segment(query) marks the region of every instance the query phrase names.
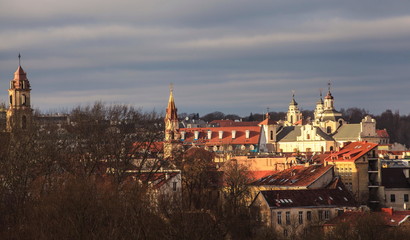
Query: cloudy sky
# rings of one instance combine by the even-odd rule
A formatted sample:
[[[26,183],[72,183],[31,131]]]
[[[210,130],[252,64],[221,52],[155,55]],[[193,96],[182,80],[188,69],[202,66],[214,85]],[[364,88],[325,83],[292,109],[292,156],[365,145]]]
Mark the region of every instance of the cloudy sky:
[[[386,109],[399,110],[403,114],[410,114],[410,1],[338,0],[282,0],[205,0],[72,0],[68,1],[50,0],[0,0],[0,90],[0,101],[6,101],[8,85],[18,65],[18,53],[22,54],[22,66],[27,73],[32,86],[32,104],[43,111],[57,111],[95,102],[130,104],[148,111],[154,109],[163,113],[166,106],[169,92],[169,83],[173,83],[176,102],[179,112],[198,112],[202,115],[209,112],[220,111],[244,116],[250,113],[263,113],[268,106],[272,111],[286,111],[294,89],[300,108],[313,109],[321,88],[326,89],[330,79],[336,108],[360,107],[377,115]]]

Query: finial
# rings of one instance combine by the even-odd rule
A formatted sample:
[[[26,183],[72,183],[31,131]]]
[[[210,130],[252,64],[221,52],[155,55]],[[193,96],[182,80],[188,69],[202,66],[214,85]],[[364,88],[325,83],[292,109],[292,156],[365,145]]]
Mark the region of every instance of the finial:
[[[330,93],[331,85],[331,81],[329,79],[328,86],[328,90]]]
[[[267,107],[267,110],[265,119],[270,119],[269,111],[270,109],[271,108]]]
[[[295,90],[292,90],[292,96],[294,99],[295,94]]]
[[[21,56],[20,52],[18,56],[19,60],[19,66],[21,66]]]
[[[320,93],[320,98],[322,98],[322,93],[323,89],[321,88],[319,89]]]
[[[170,83],[169,88],[170,88],[170,92],[173,92],[173,83]]]

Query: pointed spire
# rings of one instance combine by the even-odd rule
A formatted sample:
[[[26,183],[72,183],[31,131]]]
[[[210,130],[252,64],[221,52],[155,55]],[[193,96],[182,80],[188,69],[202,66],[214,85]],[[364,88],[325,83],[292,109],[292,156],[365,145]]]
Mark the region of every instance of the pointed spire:
[[[177,107],[176,109],[173,95],[173,85],[171,82],[170,87],[170,94],[168,104],[168,106],[166,110],[166,118],[169,119],[174,120],[178,119],[177,116]]]

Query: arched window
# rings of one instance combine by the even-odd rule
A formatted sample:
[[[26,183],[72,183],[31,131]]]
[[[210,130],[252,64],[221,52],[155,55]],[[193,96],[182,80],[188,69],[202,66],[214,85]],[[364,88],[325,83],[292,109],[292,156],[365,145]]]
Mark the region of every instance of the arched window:
[[[329,125],[327,128],[327,133],[329,133],[327,134],[332,133],[332,129]]]
[[[333,146],[330,146],[330,151],[333,151],[334,150]]]
[[[22,104],[24,107],[26,104],[26,95],[23,94],[21,98]]]
[[[12,100],[13,98],[11,94],[9,97],[10,101],[10,105],[12,105]]]
[[[25,115],[23,115],[22,118],[22,129],[26,129],[27,127],[27,119]]]
[[[274,134],[273,136],[273,131],[270,131],[270,140],[273,140]]]
[[[293,115],[291,115],[290,118],[290,123],[293,123]]]
[[[310,134],[307,134],[307,138],[309,141],[310,137]]]

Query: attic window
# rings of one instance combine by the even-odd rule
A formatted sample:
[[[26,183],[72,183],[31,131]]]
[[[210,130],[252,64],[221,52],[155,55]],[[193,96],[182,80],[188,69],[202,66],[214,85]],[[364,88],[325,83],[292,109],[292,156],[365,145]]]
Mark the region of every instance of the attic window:
[[[319,198],[320,200],[324,200],[323,199],[320,195]]]
[[[341,190],[343,189],[339,186],[338,189]]]
[[[330,200],[334,200],[330,195],[329,198]]]
[[[344,199],[347,203],[348,199],[345,197],[344,198]]]
[[[287,200],[291,203],[292,203],[294,202],[290,199]]]

